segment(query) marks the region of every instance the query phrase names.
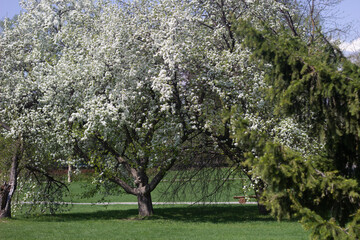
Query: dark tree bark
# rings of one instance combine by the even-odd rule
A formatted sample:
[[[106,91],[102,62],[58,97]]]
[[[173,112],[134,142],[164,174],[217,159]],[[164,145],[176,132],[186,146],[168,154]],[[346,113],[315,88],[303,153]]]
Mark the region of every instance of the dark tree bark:
[[[10,191],[10,185],[6,183],[5,183],[1,186],[0,187],[0,218],[8,217],[8,214],[10,214],[6,211],[5,210],[9,193]]]
[[[260,203],[261,197],[262,196],[258,193],[260,192],[256,193],[256,196],[258,204],[258,208],[259,214],[264,215],[269,215],[270,213],[270,212],[266,207],[266,206]]]
[[[139,215],[142,216],[149,216],[153,215],[153,207],[152,203],[151,194],[150,192],[146,193],[140,193],[137,195],[138,201],[138,207]]]
[[[17,140],[14,154],[12,158],[12,162],[11,166],[10,173],[9,183],[5,183],[2,187],[1,185],[0,194],[0,218],[10,218],[11,216],[11,204],[12,198],[15,192],[17,187],[17,183],[18,169],[19,161],[21,157],[23,149],[21,140]]]

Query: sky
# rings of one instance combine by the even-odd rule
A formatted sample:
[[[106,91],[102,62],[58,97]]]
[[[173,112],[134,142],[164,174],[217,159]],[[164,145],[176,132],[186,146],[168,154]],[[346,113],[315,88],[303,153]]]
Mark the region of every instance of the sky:
[[[342,43],[340,46],[343,50],[347,52],[351,52],[360,51],[360,0],[343,0],[337,7],[334,12],[336,18],[333,19],[332,24],[337,26],[337,27],[346,29],[344,34],[341,35]],[[18,0],[0,0],[0,19],[4,19],[6,17],[12,18],[16,14],[20,13],[21,9]],[[345,28],[345,26],[353,26],[349,29]]]

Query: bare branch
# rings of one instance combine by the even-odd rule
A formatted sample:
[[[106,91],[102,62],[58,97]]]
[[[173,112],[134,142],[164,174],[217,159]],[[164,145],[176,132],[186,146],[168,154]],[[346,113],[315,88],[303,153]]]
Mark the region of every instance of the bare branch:
[[[197,21],[200,25],[204,26],[212,30],[214,30],[214,27],[211,26],[201,21]]]

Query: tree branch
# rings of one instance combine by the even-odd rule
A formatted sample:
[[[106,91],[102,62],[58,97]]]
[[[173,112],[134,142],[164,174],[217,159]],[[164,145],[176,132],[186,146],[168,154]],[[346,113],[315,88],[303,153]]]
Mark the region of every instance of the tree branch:
[[[133,168],[131,166],[125,159],[120,156],[118,157],[117,158],[118,163],[124,166],[125,168],[129,173],[130,174],[132,175],[135,180],[137,176],[136,170]]]
[[[9,126],[6,124],[2,122],[0,122],[0,126],[4,128],[5,130],[10,131],[10,126]]]
[[[105,177],[111,181],[112,182],[122,187],[127,193],[131,194],[136,195],[136,192],[134,188],[133,188],[129,185],[123,180],[118,177],[114,176],[108,176],[105,172]],[[117,159],[119,163],[124,165],[127,170],[134,176],[135,172],[135,169],[131,168],[129,163],[125,160],[119,156],[118,155]],[[81,150],[76,141],[75,147],[75,151],[88,162],[90,161],[90,160],[86,154]]]
[[[159,171],[156,175],[151,181],[149,185],[149,192],[153,191],[160,182],[164,177],[166,175],[167,171],[171,169],[171,167],[175,164],[176,158],[172,158],[170,163],[163,167],[161,167]]]
[[[204,26],[212,30],[214,30],[214,27],[211,26],[201,21],[197,21],[200,25]]]
[[[62,182],[57,180],[49,174],[46,172],[40,169],[30,165],[31,164],[27,164],[26,166],[25,164],[25,168],[34,173],[39,173],[45,177],[48,181],[49,182],[54,183],[59,187],[65,187],[65,188],[68,192],[69,190],[66,184]]]
[[[112,146],[110,146],[108,142],[101,138],[103,137],[98,133],[95,133],[95,135],[96,139],[100,142],[103,147],[114,156],[117,158],[121,156],[120,155]]]
[[[108,179],[114,183],[119,185],[129,194],[136,195],[136,190],[129,185],[123,180],[118,177],[114,176],[115,177],[109,177]]]

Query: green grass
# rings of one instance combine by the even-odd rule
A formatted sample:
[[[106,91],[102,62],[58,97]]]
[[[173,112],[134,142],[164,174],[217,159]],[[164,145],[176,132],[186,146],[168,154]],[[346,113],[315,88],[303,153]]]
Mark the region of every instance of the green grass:
[[[0,239],[208,239],[308,239],[308,234],[301,227],[299,223],[291,221],[277,222],[269,216],[262,216],[257,213],[257,207],[250,205],[204,206],[174,206],[170,205],[160,206],[155,206],[155,216],[143,219],[138,219],[136,206],[111,206],[75,206],[68,212],[55,215],[44,215],[27,217],[21,214],[13,219],[0,221]]]
[[[66,212],[53,215],[27,215],[19,213],[11,220],[0,220],[0,240],[7,239],[146,239],[253,239],[308,239],[309,234],[303,230],[300,224],[295,221],[287,221],[279,222],[268,216],[258,215],[257,205],[242,205],[196,205],[192,206],[176,205],[154,205],[155,215],[144,219],[139,219],[137,205],[111,205],[107,206],[89,205],[74,205]],[[195,184],[194,188],[186,189],[176,197],[162,194],[169,186],[169,182],[162,182],[152,194],[153,201],[192,201],[199,200],[195,193],[203,186]],[[64,200],[75,202],[98,202],[104,195],[98,192],[93,196],[85,198],[79,198],[89,186],[85,177],[70,184],[70,197]],[[203,200],[228,201],[234,201],[233,196],[241,194],[241,181],[234,181],[229,183],[229,189],[216,197]],[[102,200],[109,202],[135,202],[137,197],[126,194],[113,192]]]

